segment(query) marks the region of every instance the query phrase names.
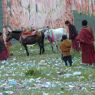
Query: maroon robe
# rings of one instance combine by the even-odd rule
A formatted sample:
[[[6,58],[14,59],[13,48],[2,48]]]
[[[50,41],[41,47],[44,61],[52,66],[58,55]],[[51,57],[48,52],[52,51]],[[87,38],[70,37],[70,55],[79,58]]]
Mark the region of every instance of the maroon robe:
[[[5,45],[3,40],[1,38],[0,40],[0,60],[6,60],[9,56],[8,51]]]
[[[93,32],[91,28],[87,27],[83,27],[80,32],[78,36],[77,35],[77,40],[79,40],[81,49],[82,51],[82,63],[88,64],[92,65],[92,63],[95,63],[95,52],[93,43],[94,39]]]
[[[76,38],[72,40],[72,48],[77,51],[79,52],[80,50],[79,43],[76,39]]]

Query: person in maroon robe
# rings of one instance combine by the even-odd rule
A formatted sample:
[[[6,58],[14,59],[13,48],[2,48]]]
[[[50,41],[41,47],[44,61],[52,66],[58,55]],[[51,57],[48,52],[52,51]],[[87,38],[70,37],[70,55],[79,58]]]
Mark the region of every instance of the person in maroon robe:
[[[80,31],[79,35],[77,37],[78,42],[79,41],[82,53],[82,63],[85,64],[92,65],[94,63],[95,66],[95,55],[94,42],[94,37],[93,33],[92,28],[88,26],[88,24],[87,20],[83,20],[82,22],[82,26],[83,26],[81,30]]]
[[[2,33],[0,31],[0,60],[2,61],[3,60],[7,60],[7,59],[9,56],[8,51],[4,43],[3,36],[2,38]]]
[[[76,39],[76,37],[78,34],[78,33],[75,26],[72,24],[67,20],[66,22],[65,20],[65,24],[68,28],[69,32],[69,39],[72,40],[72,48],[75,50],[79,51],[80,49],[79,48],[79,44]]]

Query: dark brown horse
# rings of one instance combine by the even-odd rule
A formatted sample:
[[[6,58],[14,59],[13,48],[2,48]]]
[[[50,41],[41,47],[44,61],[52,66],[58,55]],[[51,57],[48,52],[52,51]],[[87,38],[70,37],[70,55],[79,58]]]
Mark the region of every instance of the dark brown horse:
[[[7,37],[7,41],[11,40],[13,38],[19,41],[24,47],[26,51],[28,57],[29,55],[29,54],[28,50],[27,45],[29,45],[33,44],[38,43],[40,49],[40,53],[38,54],[43,54],[45,50],[44,49],[44,33],[43,32],[39,32],[37,31],[35,35],[29,36],[28,36],[25,38],[22,37],[22,31],[14,31],[10,32],[8,31]]]

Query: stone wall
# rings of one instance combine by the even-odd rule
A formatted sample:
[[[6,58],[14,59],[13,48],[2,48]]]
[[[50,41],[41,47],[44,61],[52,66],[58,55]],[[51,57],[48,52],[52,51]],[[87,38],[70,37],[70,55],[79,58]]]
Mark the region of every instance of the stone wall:
[[[73,22],[73,17],[71,9],[71,5],[69,1],[71,0],[3,0],[3,11],[4,9],[3,14],[4,14],[3,17],[3,23],[6,25],[11,26],[11,28],[16,29],[20,29],[22,27],[33,27],[40,28],[48,25],[49,26],[53,28],[62,27],[64,26],[64,21],[67,20],[71,20],[69,21]]]

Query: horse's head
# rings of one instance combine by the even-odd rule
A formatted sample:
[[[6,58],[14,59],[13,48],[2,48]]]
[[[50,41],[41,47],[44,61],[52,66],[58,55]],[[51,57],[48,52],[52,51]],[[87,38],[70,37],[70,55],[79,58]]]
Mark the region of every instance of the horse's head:
[[[48,38],[46,37],[50,36],[51,30],[50,28],[46,28],[42,31],[44,31],[45,38]]]
[[[2,32],[0,32],[0,36],[2,36]]]
[[[0,40],[3,39],[2,32],[0,32]]]
[[[9,32],[8,30],[7,37],[7,41],[11,40],[13,38],[17,40],[19,40],[21,36],[22,31],[20,30],[16,30]]]

